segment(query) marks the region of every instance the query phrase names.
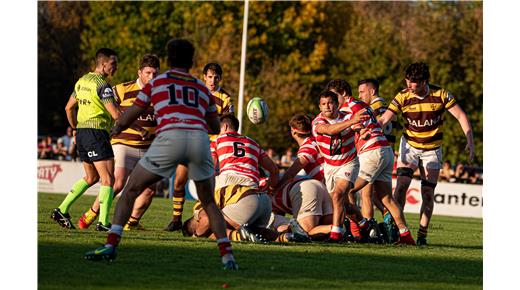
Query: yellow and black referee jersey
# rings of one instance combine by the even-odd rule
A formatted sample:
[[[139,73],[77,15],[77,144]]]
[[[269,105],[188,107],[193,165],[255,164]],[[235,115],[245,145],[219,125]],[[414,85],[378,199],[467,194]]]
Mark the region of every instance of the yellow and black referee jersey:
[[[428,84],[428,92],[426,96],[422,98],[417,97],[406,89],[399,92],[387,108],[396,114],[401,112],[404,120],[404,128],[403,135],[411,146],[420,149],[429,150],[438,148],[442,145],[443,131],[443,112],[457,104],[452,94],[448,91],[436,85]]]

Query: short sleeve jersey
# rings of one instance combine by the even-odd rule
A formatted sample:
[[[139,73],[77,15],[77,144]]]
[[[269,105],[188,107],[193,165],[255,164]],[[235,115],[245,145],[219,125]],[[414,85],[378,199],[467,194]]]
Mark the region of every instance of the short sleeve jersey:
[[[148,109],[133,123],[143,128],[149,132],[150,136],[147,140],[143,140],[140,134],[135,129],[129,128],[123,131],[118,135],[112,137],[111,144],[122,144],[136,148],[148,148],[152,142],[155,132],[156,124],[153,107],[148,107]],[[137,80],[119,84],[114,87],[115,99],[119,103],[121,111],[123,112],[132,106],[141,88]]]
[[[423,98],[419,98],[407,90],[400,91],[387,108],[396,114],[401,112],[404,119],[404,128],[403,135],[411,146],[419,149],[430,150],[438,148],[442,145],[443,131],[443,115],[444,111],[451,108],[456,105],[456,101],[450,92],[436,85],[428,84],[428,94]]]
[[[168,130],[199,130],[208,133],[208,128],[205,117],[217,117],[217,113],[214,96],[210,92],[203,82],[188,73],[174,70],[170,70],[158,76],[150,81],[138,94],[134,104],[146,108],[151,105],[153,106],[157,123],[156,134],[158,135],[162,132]]]
[[[219,162],[220,174],[229,174],[246,177],[250,179],[255,183],[258,184],[260,178],[259,165],[261,159],[267,157],[266,153],[255,140],[234,132],[219,135],[215,141],[211,143],[211,152],[213,157],[218,159]]]
[[[77,100],[78,104],[77,122],[78,120],[77,128],[89,128],[109,131],[113,124],[113,120],[110,114],[106,109],[105,104],[115,102],[114,95],[112,88],[105,78],[97,73],[89,72],[83,76],[76,82],[72,96]]]
[[[383,129],[386,138],[390,144],[395,144],[396,140],[397,131],[400,126],[397,120],[393,120],[387,124]],[[378,97],[371,101],[370,106],[374,112],[375,116],[377,117],[381,117],[383,113],[387,110],[388,106],[386,102],[383,98],[379,97]]]
[[[357,155],[354,139],[355,139],[355,132],[350,128],[342,131],[338,134],[334,135],[318,134],[316,128],[321,124],[335,124],[348,119],[347,113],[340,111],[339,110],[337,118],[333,119],[329,119],[319,113],[312,123],[312,134],[316,141],[320,152],[324,159],[325,163],[334,166],[341,166],[355,159]]]
[[[228,113],[235,114],[234,107],[231,96],[221,87],[219,87],[217,91],[212,93],[214,94],[215,100],[218,115],[221,116],[225,114],[230,114]],[[210,136],[210,140],[213,141],[217,138],[218,134],[212,134],[208,136]]]

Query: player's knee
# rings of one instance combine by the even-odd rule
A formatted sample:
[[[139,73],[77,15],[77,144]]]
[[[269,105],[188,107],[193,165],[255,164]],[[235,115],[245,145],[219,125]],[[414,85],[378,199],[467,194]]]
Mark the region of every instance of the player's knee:
[[[99,180],[99,176],[97,175],[93,176],[85,176],[84,178],[86,182],[90,185],[92,185],[98,182]]]
[[[397,167],[396,175],[399,176],[403,176],[411,178],[413,178],[413,174],[414,172],[411,168],[403,167],[399,167],[398,169]]]
[[[422,189],[431,190],[433,193],[433,191],[435,188],[437,184],[438,183],[431,182],[427,180],[421,180],[421,185]]]

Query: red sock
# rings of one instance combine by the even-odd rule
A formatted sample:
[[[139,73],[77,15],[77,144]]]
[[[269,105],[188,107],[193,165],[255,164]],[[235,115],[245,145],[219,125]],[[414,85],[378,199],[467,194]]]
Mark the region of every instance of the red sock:
[[[222,257],[228,254],[231,254],[232,256],[232,247],[230,241],[226,238],[227,241],[224,241],[218,242],[219,252],[220,250],[220,256]]]
[[[107,244],[111,245],[115,247],[118,246],[119,243],[121,239],[121,236],[116,233],[111,232],[111,233],[108,234],[107,241],[106,245]]]

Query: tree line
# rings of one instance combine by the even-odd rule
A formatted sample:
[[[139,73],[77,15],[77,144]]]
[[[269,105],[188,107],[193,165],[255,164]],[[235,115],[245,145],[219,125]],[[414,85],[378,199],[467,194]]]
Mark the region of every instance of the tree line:
[[[317,95],[331,78],[344,78],[350,83],[357,97],[357,80],[370,77],[381,81],[380,95],[389,101],[404,87],[403,72],[409,63],[421,60],[430,64],[431,82],[450,90],[470,118],[475,134],[476,163],[482,165],[483,118],[483,2],[263,2],[251,1],[249,5],[248,35],[245,84],[245,102],[255,96],[262,96],[269,105],[270,115],[266,123],[255,126],[244,116],[242,132],[252,137],[265,147],[272,147],[281,153],[287,147],[297,148],[289,135],[288,119],[295,113],[302,112],[318,114]],[[115,49],[119,55],[119,70],[111,81],[112,85],[135,78],[139,59],[144,53],[156,53],[161,59],[161,70],[167,69],[165,47],[167,40],[173,37],[183,37],[191,40],[197,49],[195,64],[191,72],[202,78],[202,68],[208,62],[217,62],[222,65],[224,72],[222,86],[233,95],[236,105],[238,95],[243,9],[243,2],[60,2],[38,2],[38,134],[63,134],[67,125],[64,108],[75,82],[79,77],[93,68],[93,56],[98,48],[103,46]],[[446,112],[444,122],[444,158],[454,163],[460,161],[466,143],[464,135],[455,119]]]

